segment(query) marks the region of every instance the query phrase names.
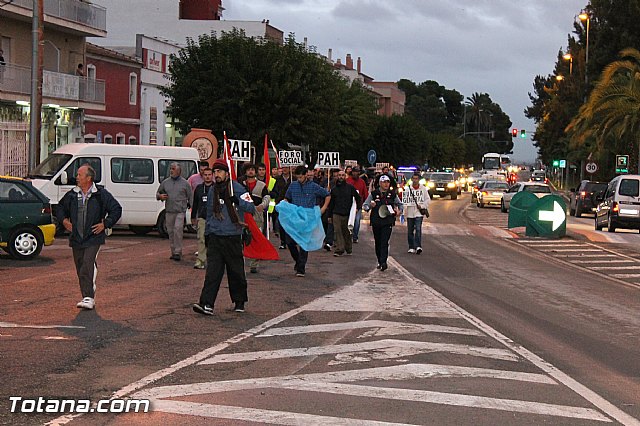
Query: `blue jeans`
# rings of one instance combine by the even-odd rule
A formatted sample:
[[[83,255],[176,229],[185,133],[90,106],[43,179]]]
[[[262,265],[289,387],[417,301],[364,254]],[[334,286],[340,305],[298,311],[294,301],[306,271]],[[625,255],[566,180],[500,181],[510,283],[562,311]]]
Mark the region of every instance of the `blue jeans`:
[[[362,211],[361,209],[356,211],[354,226],[353,233],[352,237],[354,242],[358,241],[358,237],[360,228],[360,224],[362,215]]]
[[[409,249],[416,249],[417,247],[421,247],[421,238],[422,234],[421,232],[423,217],[421,216],[414,218],[407,218],[408,241]]]

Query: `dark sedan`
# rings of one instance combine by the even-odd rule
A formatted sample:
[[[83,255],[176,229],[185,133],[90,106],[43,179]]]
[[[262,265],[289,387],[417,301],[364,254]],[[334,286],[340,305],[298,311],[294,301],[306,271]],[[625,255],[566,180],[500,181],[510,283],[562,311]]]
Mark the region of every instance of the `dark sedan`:
[[[579,186],[579,187],[571,190],[569,207],[570,211],[570,214],[576,217],[581,217],[583,213],[594,213],[598,204],[596,198],[599,193],[604,193],[607,188],[607,183],[583,180]]]

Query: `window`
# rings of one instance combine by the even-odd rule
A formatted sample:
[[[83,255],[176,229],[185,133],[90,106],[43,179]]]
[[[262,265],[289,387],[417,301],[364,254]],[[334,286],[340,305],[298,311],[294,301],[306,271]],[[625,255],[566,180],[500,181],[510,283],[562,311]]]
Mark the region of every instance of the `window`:
[[[619,195],[634,197],[638,197],[640,192],[640,182],[636,179],[622,179],[620,183],[619,191]]]
[[[126,183],[151,184],[154,182],[153,171],[153,161],[149,159],[119,158],[113,158],[111,161],[111,178],[113,183]]]
[[[136,105],[137,103],[137,84],[138,78],[137,74],[133,73],[132,72],[129,76],[129,101],[130,105]]]
[[[86,134],[84,137],[84,142],[87,143],[96,143],[96,135],[92,134]]]
[[[118,133],[116,136],[116,143],[119,145],[124,145],[125,143],[125,135],[121,133]]]
[[[66,184],[72,185],[76,185],[76,177],[78,169],[83,165],[88,164],[95,170],[96,174],[94,181],[95,183],[99,183],[101,180],[101,159],[96,157],[80,157],[73,161],[65,170],[67,174],[68,183]],[[55,183],[59,184],[58,182]]]
[[[129,145],[138,145],[137,138],[133,136],[130,136],[129,139]]]
[[[169,176],[169,168],[171,163],[175,162],[181,166],[181,176],[187,179],[193,174],[197,173],[197,167],[195,162],[191,160],[171,160],[167,159],[165,160],[159,160],[158,165],[158,171],[159,181],[161,182]]]
[[[113,140],[112,135],[107,135],[105,136],[104,137],[104,143],[107,144],[113,144]]]
[[[33,193],[23,186],[17,183],[9,182],[0,182],[0,201],[5,202],[41,202]]]
[[[95,65],[91,64],[88,64],[86,68],[86,75],[88,79],[95,80],[96,78],[96,69]]]

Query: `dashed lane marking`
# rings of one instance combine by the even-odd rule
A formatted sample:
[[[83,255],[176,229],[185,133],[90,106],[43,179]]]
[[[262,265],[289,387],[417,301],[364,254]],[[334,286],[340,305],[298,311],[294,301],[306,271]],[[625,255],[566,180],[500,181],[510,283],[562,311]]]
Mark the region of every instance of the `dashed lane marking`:
[[[72,329],[83,329],[86,327],[82,326],[56,325],[28,325],[18,324],[6,322],[0,322],[0,328],[21,328],[44,329],[55,329],[59,328]]]

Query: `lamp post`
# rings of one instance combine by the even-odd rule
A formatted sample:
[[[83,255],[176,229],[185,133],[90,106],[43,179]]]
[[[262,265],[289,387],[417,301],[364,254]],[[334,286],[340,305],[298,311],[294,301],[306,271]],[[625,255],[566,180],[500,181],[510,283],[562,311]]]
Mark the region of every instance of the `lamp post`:
[[[586,21],[586,37],[585,60],[585,98],[588,84],[588,73],[589,47],[589,42],[590,20],[590,16],[587,12],[583,12],[578,16],[581,21]]]
[[[573,58],[571,54],[570,53],[566,53],[568,54],[563,55],[563,59],[568,60],[570,63],[570,75],[572,75]]]

